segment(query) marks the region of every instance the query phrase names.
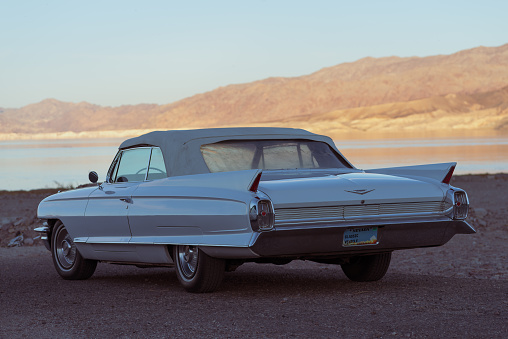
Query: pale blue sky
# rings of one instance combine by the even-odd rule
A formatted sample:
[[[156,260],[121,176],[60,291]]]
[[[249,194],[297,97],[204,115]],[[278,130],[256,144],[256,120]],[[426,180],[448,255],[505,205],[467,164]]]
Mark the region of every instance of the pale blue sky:
[[[164,104],[230,84],[249,82],[275,76],[291,77],[308,74],[323,68],[369,56],[422,56],[445,54],[479,46],[498,46],[508,43],[508,0],[460,1],[319,1],[260,1],[85,1],[48,1],[0,0],[0,107],[15,108],[50,98],[73,102],[85,101],[106,106],[145,103]]]

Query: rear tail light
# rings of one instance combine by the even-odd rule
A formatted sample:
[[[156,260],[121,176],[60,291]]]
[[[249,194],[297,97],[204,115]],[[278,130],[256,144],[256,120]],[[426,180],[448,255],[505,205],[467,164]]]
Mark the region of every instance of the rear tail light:
[[[256,199],[251,202],[250,210],[249,215],[251,223],[252,229],[255,231],[264,231],[273,229],[274,223],[274,215],[272,205],[269,200],[260,200]]]
[[[466,193],[461,191],[456,191],[458,192],[454,192],[453,207],[453,218],[456,219],[465,219],[467,216],[469,207]]]

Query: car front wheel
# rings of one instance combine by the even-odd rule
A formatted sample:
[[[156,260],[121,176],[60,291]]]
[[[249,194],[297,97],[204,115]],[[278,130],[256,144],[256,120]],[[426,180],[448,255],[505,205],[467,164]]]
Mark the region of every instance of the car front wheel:
[[[98,261],[85,259],[81,256],[74,243],[71,237],[68,233],[63,223],[58,220],[53,229],[52,236],[51,249],[54,265],[59,275],[63,278],[69,280],[80,280],[87,279],[92,276],[96,268],[97,262]]]
[[[225,260],[210,257],[196,246],[182,245],[176,245],[173,250],[173,257],[175,262],[177,278],[187,291],[197,293],[202,293],[211,292],[217,289],[222,282],[225,272]]]
[[[376,281],[381,279],[386,273],[389,267],[391,259],[391,252],[373,255],[359,256],[351,258],[349,263],[343,264],[340,266],[345,274],[350,280],[359,282]]]

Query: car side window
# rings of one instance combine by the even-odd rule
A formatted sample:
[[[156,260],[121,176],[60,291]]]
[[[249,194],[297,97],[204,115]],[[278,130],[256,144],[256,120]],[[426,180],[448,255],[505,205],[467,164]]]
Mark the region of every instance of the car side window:
[[[146,177],[150,156],[151,148],[137,148],[135,149],[130,149],[122,151],[121,157],[119,160],[113,182],[133,182],[144,181]]]
[[[152,180],[166,178],[167,176],[166,168],[163,157],[162,152],[159,147],[154,147],[151,154],[150,163],[148,171],[147,180]]]

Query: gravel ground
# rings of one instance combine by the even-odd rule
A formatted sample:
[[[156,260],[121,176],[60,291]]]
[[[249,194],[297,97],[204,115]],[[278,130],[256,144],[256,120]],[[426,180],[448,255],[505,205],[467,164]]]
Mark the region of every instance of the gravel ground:
[[[479,232],[474,235],[458,235],[442,247],[400,251],[394,252],[390,269],[383,280],[371,283],[354,283],[349,281],[338,267],[307,262],[296,262],[283,266],[246,264],[226,276],[224,283],[216,293],[199,295],[183,292],[172,269],[155,268],[144,269],[128,266],[100,264],[93,277],[85,281],[66,281],[59,278],[52,265],[50,253],[41,245],[17,247],[0,247],[0,338],[33,337],[191,337],[271,337],[434,338],[508,338],[508,175],[456,176],[452,184],[468,190],[472,208],[469,221]],[[5,246],[11,236],[24,232],[38,222],[31,217],[42,192],[2,192],[0,196],[0,218],[11,218],[0,229],[0,245]],[[15,226],[19,218],[27,219]]]

